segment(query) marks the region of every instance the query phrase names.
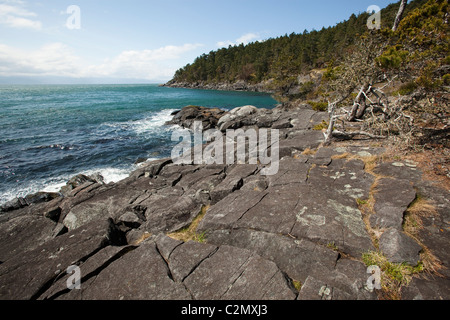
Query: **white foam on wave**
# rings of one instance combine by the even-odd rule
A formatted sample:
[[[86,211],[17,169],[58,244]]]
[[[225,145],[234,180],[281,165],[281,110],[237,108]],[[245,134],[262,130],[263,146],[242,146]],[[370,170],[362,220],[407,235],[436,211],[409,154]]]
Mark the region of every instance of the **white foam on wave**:
[[[25,185],[18,185],[14,187],[7,190],[7,191],[0,195],[0,205],[5,203],[13,199],[22,197],[39,192],[59,192],[60,188],[65,185],[70,178],[69,176],[62,176],[48,180],[35,180],[30,182]]]
[[[129,174],[133,171],[133,167],[127,169],[123,168],[112,168],[92,169],[81,173],[87,176],[90,176],[98,173],[99,174],[104,178],[104,182],[107,184],[112,182],[115,183],[120,181],[129,177]]]
[[[0,205],[18,197],[22,197],[39,192],[52,192],[57,193],[73,177],[79,174],[83,174],[89,176],[96,174],[100,174],[104,178],[104,182],[107,184],[112,182],[115,183],[129,177],[129,175],[137,166],[133,166],[127,169],[125,168],[102,168],[86,170],[73,175],[64,175],[48,180],[41,180],[33,181],[25,186],[18,186],[10,189],[6,192],[0,195]]]
[[[156,112],[154,112],[142,119],[136,120],[132,120],[124,122],[120,122],[104,123],[105,126],[116,129],[128,130],[133,131],[139,135],[146,134],[153,134],[162,130],[170,130],[170,127],[164,128],[166,122],[172,120],[172,113],[177,110],[173,109],[167,109]]]
[[[164,126],[166,122],[172,120],[172,113],[176,110],[172,109],[167,109],[155,113],[144,119],[133,122],[133,130],[138,134],[143,134],[151,132],[155,132],[155,130],[160,130]]]

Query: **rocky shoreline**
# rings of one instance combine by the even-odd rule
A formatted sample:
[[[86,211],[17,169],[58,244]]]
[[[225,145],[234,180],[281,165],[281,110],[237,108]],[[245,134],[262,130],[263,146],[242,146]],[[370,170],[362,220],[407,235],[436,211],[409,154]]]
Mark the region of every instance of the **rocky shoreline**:
[[[116,183],[104,184],[100,177],[75,176],[59,194],[39,194],[15,200],[3,207],[0,216],[0,300],[52,299],[115,300],[125,299],[174,300],[371,300],[383,298],[382,290],[369,291],[367,287],[368,273],[363,257],[367,253],[380,251],[390,263],[406,263],[417,269],[423,264],[424,252],[432,252],[442,267],[438,274],[417,274],[401,292],[402,299],[450,299],[448,239],[449,235],[449,192],[423,179],[418,165],[410,161],[380,161],[385,150],[382,145],[360,140],[341,145],[323,146],[322,122],[329,114],[315,111],[306,105],[288,108],[278,107],[272,110],[260,109],[248,106],[226,112],[191,106],[176,113],[171,123],[191,129],[194,121],[200,121],[205,129],[214,128],[224,133],[229,129],[278,129],[280,134],[279,150],[280,160],[278,173],[271,176],[260,175],[264,164],[174,164],[172,159],[162,159],[144,164],[126,179]],[[424,218],[422,228],[414,239],[405,232],[406,213],[419,197],[429,199],[437,210],[435,215]],[[66,272],[71,265],[80,269],[80,289],[70,290],[67,285],[72,276]]]
[[[226,91],[244,91],[249,92],[272,93],[276,92],[270,87],[271,81],[267,81],[259,83],[254,84],[243,80],[232,83],[218,82],[220,83],[207,82],[209,83],[201,82],[178,82],[172,80],[167,83],[162,85],[162,87],[184,88],[193,89],[211,90]]]

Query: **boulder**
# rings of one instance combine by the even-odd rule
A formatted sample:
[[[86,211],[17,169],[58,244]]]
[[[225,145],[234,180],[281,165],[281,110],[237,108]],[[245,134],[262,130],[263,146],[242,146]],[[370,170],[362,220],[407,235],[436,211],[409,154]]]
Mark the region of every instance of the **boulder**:
[[[104,183],[103,178],[100,174],[97,174],[92,176],[88,176],[81,174],[80,174],[71,178],[66,184],[66,185],[61,188],[60,193],[64,196],[68,196],[71,191],[78,188],[82,186],[87,187],[93,184],[102,184]]]
[[[0,206],[0,214],[20,209],[25,207],[42,203],[49,202],[61,196],[59,193],[47,192],[38,192],[33,194],[30,194],[24,197],[18,197],[11,200],[7,202]]]
[[[0,213],[4,213],[20,209],[25,207],[29,205],[28,204],[25,199],[21,197],[17,197],[7,202],[0,206]]]
[[[101,218],[111,218],[115,219],[119,217],[132,201],[142,194],[142,191],[138,191],[130,188],[116,186],[116,187],[91,195],[90,198],[71,207],[67,214],[61,217],[63,224],[70,230],[74,230],[94,220]]]
[[[232,110],[219,119],[217,126],[222,132],[224,132],[229,129],[238,129],[242,127],[249,127],[256,126],[260,128],[267,128],[271,127],[274,121],[279,118],[274,118],[274,114],[271,110],[259,109],[253,106],[244,106]]]
[[[173,119],[167,122],[166,121],[166,125],[178,125],[184,128],[193,129],[193,124],[197,121],[202,122],[203,128],[205,130],[211,129],[216,127],[219,120],[226,112],[218,108],[213,108],[213,109],[197,106],[188,106],[185,107],[173,117]]]
[[[243,117],[248,116],[257,112],[258,110],[259,109],[254,106],[249,105],[241,107],[240,107],[233,109],[229,112],[231,115],[235,115],[237,117]]]

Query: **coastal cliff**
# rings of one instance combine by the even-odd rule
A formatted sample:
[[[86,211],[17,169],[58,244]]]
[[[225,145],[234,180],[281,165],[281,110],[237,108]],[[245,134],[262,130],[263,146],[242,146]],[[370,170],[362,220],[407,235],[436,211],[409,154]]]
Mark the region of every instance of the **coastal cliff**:
[[[190,162],[175,164],[173,159],[162,159],[146,163],[124,180],[104,185],[100,177],[79,177],[72,179],[60,193],[19,199],[3,206],[0,216],[0,299],[79,299],[220,300],[268,300],[321,299],[325,300],[384,299],[449,299],[449,255],[446,249],[450,235],[448,227],[449,191],[423,178],[419,163],[390,156],[383,144],[363,139],[324,146],[321,125],[328,117],[328,113],[314,111],[308,104],[268,110],[247,106],[226,113],[191,106],[179,111],[170,123],[190,128],[194,119],[224,134],[228,129],[279,130],[279,170],[273,175],[262,175],[261,171],[269,164],[201,164]],[[382,271],[383,289],[374,291],[367,287],[367,267],[377,264]],[[66,272],[72,265],[80,270],[80,288],[71,290],[67,285],[73,274]],[[392,269],[402,272],[401,277],[390,274]],[[426,207],[429,215],[416,215]],[[269,144],[266,151],[271,154],[273,145]]]

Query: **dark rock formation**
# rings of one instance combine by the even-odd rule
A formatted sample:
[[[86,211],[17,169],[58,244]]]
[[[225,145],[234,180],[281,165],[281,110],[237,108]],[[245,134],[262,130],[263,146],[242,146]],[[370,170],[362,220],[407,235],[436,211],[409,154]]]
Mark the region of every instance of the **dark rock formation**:
[[[293,300],[297,299],[330,300],[377,299],[377,293],[366,291],[367,267],[362,262],[362,253],[376,250],[366,222],[375,228],[381,228],[380,249],[391,262],[417,264],[422,246],[402,232],[403,214],[416,197],[416,189],[433,198],[440,215],[424,221],[426,228],[420,238],[424,245],[435,252],[444,265],[448,265],[448,192],[423,182],[418,169],[413,164],[382,163],[373,171],[382,176],[375,188],[376,178],[366,170],[364,158],[383,153],[383,148],[354,144],[343,147],[321,147],[322,132],[311,129],[328,116],[304,106],[266,110],[246,106],[227,112],[190,107],[176,113],[173,122],[190,129],[194,121],[202,121],[205,129],[278,128],[280,135],[280,159],[278,172],[269,176],[261,175],[266,164],[193,164],[175,165],[171,158],[145,163],[124,180],[106,185],[99,178],[80,176],[73,178],[59,197],[44,197],[45,201],[22,202],[35,196],[14,200],[0,217],[0,299],[110,299],[195,300],[212,299]],[[444,280],[414,279],[404,293],[406,298],[431,299],[437,297],[448,299],[448,274],[444,272]],[[373,195],[375,214],[365,220],[357,202]],[[72,266],[77,266],[80,272],[81,288],[72,290],[67,285],[72,275],[66,271]],[[188,237],[198,242],[175,240]]]
[[[274,92],[270,85],[271,81],[262,82],[260,83],[254,84],[241,80],[231,83],[224,83],[226,82],[218,83],[190,82],[182,82],[170,81],[162,86],[169,87],[179,88],[198,89],[208,90],[231,91],[240,91],[255,92],[272,93]]]
[[[3,213],[20,209],[25,207],[50,201],[61,196],[57,193],[49,192],[40,192],[28,195],[24,198],[20,197],[13,199],[0,206],[0,214]]]
[[[165,123],[168,125],[178,125],[184,128],[193,129],[193,125],[195,121],[201,122],[204,130],[210,129],[216,126],[218,121],[226,112],[218,108],[213,109],[197,106],[187,106],[177,113],[175,115],[172,120]]]

